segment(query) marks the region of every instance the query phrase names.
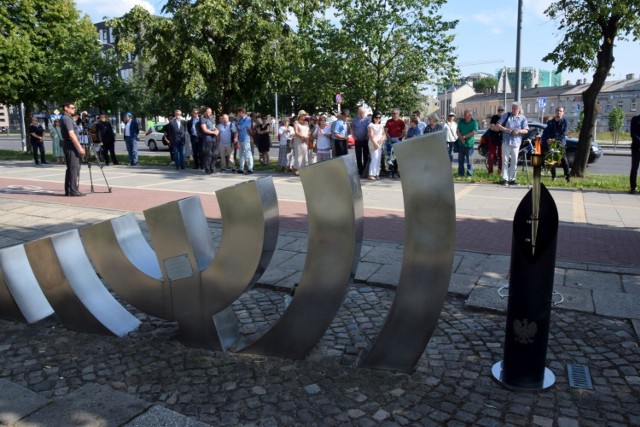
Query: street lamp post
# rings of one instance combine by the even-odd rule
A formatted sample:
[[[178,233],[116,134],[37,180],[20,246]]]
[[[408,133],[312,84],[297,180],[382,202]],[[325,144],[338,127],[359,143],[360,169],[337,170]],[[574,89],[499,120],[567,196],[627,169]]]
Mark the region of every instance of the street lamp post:
[[[116,134],[120,134],[120,110],[119,105],[117,109],[116,120],[116,128],[115,130]],[[116,49],[115,45],[111,44],[112,43],[105,42],[99,39],[96,40],[104,47],[105,46],[111,48],[115,50]]]

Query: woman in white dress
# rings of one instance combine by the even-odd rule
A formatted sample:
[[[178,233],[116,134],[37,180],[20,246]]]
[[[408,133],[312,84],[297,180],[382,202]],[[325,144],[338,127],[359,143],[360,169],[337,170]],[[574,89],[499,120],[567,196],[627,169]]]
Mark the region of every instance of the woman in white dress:
[[[299,175],[299,169],[309,165],[308,156],[308,144],[310,136],[309,125],[307,121],[307,112],[301,109],[298,113],[298,117],[294,127],[293,150],[294,148],[294,165],[293,167],[295,175]]]
[[[384,127],[381,121],[381,111],[375,111],[372,116],[371,122],[368,126],[368,131],[370,159],[368,179],[371,180],[375,180],[379,179],[380,168],[381,164],[381,152],[385,137]]]

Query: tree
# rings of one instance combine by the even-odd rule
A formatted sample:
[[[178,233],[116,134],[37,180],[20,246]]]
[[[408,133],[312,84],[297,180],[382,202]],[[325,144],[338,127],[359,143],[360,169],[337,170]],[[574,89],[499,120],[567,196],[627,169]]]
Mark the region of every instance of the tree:
[[[48,0],[16,1],[0,0],[0,73],[0,103],[9,104],[25,103],[28,117],[32,108],[47,109],[49,103],[56,103],[67,99],[81,105],[87,105],[97,99],[96,87],[100,85],[96,80],[96,73],[105,63],[100,51],[95,28],[88,17],[80,17],[73,0]]]
[[[630,38],[635,41],[640,37],[640,3],[636,0],[613,0],[605,2],[594,0],[557,0],[544,12],[552,19],[557,21],[559,30],[564,32],[563,39],[553,51],[545,56],[542,60],[553,62],[559,71],[567,70],[594,71],[592,84],[582,94],[584,106],[584,120],[580,132],[576,155],[571,172],[571,176],[584,177],[596,118],[596,100],[614,63],[613,49],[617,40],[626,40]]]
[[[278,71],[274,64],[285,61],[286,52],[273,49],[272,41],[286,39],[289,31],[284,1],[214,0],[202,0],[194,3],[188,0],[172,0],[167,3],[163,11],[173,16],[169,18],[152,16],[138,5],[121,18],[112,21],[119,48],[136,54],[140,60],[154,64],[147,70],[147,84],[156,92],[165,94],[165,98],[176,107],[187,109],[196,103],[212,106],[214,110],[229,112],[235,105],[246,104],[250,107],[253,100],[273,93],[276,84],[280,79]]]
[[[495,77],[483,77],[478,79],[474,83],[474,90],[479,93],[487,93],[491,91],[497,91],[498,81]]]
[[[614,146],[614,150],[619,140],[619,134],[622,127],[624,123],[625,114],[623,109],[619,107],[614,107],[609,115],[609,129],[612,133]]]
[[[341,78],[341,85],[335,89],[345,93],[345,98],[355,101],[364,100],[374,108],[387,111],[394,107],[398,107],[405,111],[413,109],[419,102],[420,90],[428,84],[437,84],[455,74],[455,57],[452,46],[454,37],[452,33],[458,21],[444,21],[438,10],[446,0],[337,0],[334,6],[338,11],[339,23],[330,34],[329,55],[334,72]]]

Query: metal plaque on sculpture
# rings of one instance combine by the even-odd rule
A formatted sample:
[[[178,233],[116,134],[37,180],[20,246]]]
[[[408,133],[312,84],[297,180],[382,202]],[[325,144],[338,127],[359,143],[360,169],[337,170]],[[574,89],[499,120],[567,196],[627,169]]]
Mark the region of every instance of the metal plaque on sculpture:
[[[174,281],[183,279],[193,277],[194,273],[187,255],[182,255],[171,258],[164,260],[165,267],[169,281]]]

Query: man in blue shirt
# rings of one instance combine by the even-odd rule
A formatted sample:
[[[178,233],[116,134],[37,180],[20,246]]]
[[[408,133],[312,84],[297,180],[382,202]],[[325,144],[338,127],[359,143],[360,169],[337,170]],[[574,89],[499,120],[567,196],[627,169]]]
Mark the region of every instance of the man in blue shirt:
[[[133,117],[132,113],[128,112],[125,116],[124,121],[125,125],[124,130],[124,137],[129,159],[129,166],[135,166],[138,162],[138,158],[137,141],[139,130],[139,126],[137,120]]]
[[[355,140],[355,154],[359,173],[362,177],[365,168],[370,159],[370,155],[368,145],[368,126],[371,122],[370,118],[366,116],[366,111],[364,107],[360,107],[358,110],[358,115],[352,119],[350,128],[351,134]]]
[[[502,132],[502,154],[503,158],[502,181],[502,186],[517,186],[516,178],[517,160],[520,147],[522,140],[522,136],[528,134],[528,123],[525,117],[521,112],[521,104],[518,102],[512,102],[511,112],[502,115],[496,126],[497,130]]]
[[[239,169],[236,172],[240,174],[245,173],[244,170],[245,160],[247,163],[247,174],[253,174],[253,155],[251,149],[250,137],[251,137],[250,133],[252,128],[252,120],[246,113],[244,107],[239,107],[236,112],[237,114],[237,121],[236,126],[237,132],[234,138],[234,143],[239,145],[240,155]]]
[[[347,144],[349,131],[348,130],[348,125],[349,111],[345,109],[341,112],[337,121],[333,124],[332,131],[332,137],[334,144],[334,157],[340,156],[348,154],[348,146]]]

